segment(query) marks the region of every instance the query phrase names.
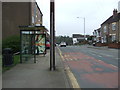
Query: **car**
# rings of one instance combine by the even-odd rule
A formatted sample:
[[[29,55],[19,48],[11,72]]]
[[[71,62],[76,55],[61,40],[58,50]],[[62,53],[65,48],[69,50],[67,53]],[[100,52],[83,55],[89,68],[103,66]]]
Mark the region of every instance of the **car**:
[[[94,42],[93,45],[94,46],[97,44]]]
[[[48,40],[46,43],[46,49],[50,49],[50,42]]]
[[[60,45],[60,47],[66,47],[66,42],[61,42]]]

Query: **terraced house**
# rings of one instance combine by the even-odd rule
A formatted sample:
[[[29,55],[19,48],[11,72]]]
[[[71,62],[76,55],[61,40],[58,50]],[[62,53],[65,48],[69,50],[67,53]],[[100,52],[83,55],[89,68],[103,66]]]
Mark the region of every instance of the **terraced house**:
[[[38,26],[42,26],[42,17],[43,15],[36,1],[34,0],[34,2],[6,2],[2,2],[2,36],[3,34],[2,38],[4,39],[13,35],[19,35],[20,31],[19,30],[19,26],[27,26],[31,25]]]
[[[113,15],[109,17],[106,21],[101,24],[101,42],[104,43],[108,44],[109,47],[117,47],[118,48],[119,47],[120,39],[120,13],[118,13],[117,9],[114,9],[113,11]]]

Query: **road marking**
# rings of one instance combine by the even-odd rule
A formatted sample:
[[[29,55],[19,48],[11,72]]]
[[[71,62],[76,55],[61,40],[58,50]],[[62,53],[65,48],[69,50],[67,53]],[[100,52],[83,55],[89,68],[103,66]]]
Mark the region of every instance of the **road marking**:
[[[99,55],[98,55],[98,57],[103,57]]]
[[[97,60],[100,61],[102,60]]]
[[[102,60],[98,60],[98,61],[103,62]]]
[[[69,57],[69,55],[64,55],[64,57]]]
[[[76,58],[75,61],[78,61]]]
[[[113,55],[111,55],[100,53],[93,51],[90,52],[94,53],[98,55],[99,53],[101,58],[102,56],[100,55],[111,57],[113,57]],[[93,55],[94,55],[94,54],[93,53]]]
[[[113,57],[114,56],[110,55],[105,54],[105,56]]]
[[[60,49],[57,47],[59,51],[61,57],[63,61],[65,60]]]
[[[72,72],[71,72],[69,67],[67,66],[66,65],[65,69],[69,78],[73,88],[79,88],[79,90],[81,90],[79,85],[75,77]],[[62,57],[62,53],[60,49],[58,48],[60,55],[63,61],[65,60],[63,56]]]
[[[111,64],[109,64],[116,68],[118,68],[118,67]],[[98,61],[103,62],[102,60],[98,60]]]
[[[67,73],[73,87],[74,88],[80,88],[79,84],[78,83],[75,77],[72,72],[71,72],[69,67],[67,65],[66,69]],[[82,89],[80,89],[80,90],[81,90]]]
[[[109,64],[116,68],[118,68],[118,67],[111,64]]]
[[[114,58],[118,60],[120,59],[120,58]]]

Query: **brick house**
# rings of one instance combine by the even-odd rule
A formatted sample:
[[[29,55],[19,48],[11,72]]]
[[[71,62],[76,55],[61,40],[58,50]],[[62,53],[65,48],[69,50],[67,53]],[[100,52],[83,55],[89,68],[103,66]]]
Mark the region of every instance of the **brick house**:
[[[43,15],[37,3],[35,2],[30,3],[32,4],[32,25],[41,26],[42,26],[42,21],[43,23],[42,18]]]
[[[102,43],[106,43],[117,42],[117,43],[120,42],[120,37],[119,32],[120,34],[120,27],[119,29],[120,23],[120,13],[117,13],[117,10],[115,9],[114,8],[113,15],[106,20],[106,21],[101,24],[101,29],[102,27],[101,31]]]
[[[42,24],[42,17],[43,15],[39,7],[38,8],[38,4],[35,2],[2,2],[2,39],[4,39],[10,36],[15,35],[19,35],[20,31],[19,30],[19,26],[25,26],[34,25],[41,26]]]
[[[114,9],[113,11],[113,15],[109,17],[106,21],[101,24],[101,41],[102,43],[106,43],[110,45],[112,43],[116,44],[120,43],[120,13],[117,12],[117,9]]]

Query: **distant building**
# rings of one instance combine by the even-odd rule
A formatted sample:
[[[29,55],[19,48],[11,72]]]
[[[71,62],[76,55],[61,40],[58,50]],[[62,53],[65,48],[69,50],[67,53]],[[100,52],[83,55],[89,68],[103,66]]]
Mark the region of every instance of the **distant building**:
[[[93,35],[93,41],[96,42],[101,42],[101,28],[94,30]]]
[[[84,35],[78,34],[73,34],[72,36],[73,40],[73,44],[79,43],[83,41],[84,41]]]
[[[10,36],[15,35],[19,35],[20,31],[19,30],[19,26],[27,26],[31,25],[40,26],[42,25],[42,17],[43,15],[39,7],[38,8],[38,4],[35,2],[2,2],[2,36],[3,36],[2,38],[4,39]]]

